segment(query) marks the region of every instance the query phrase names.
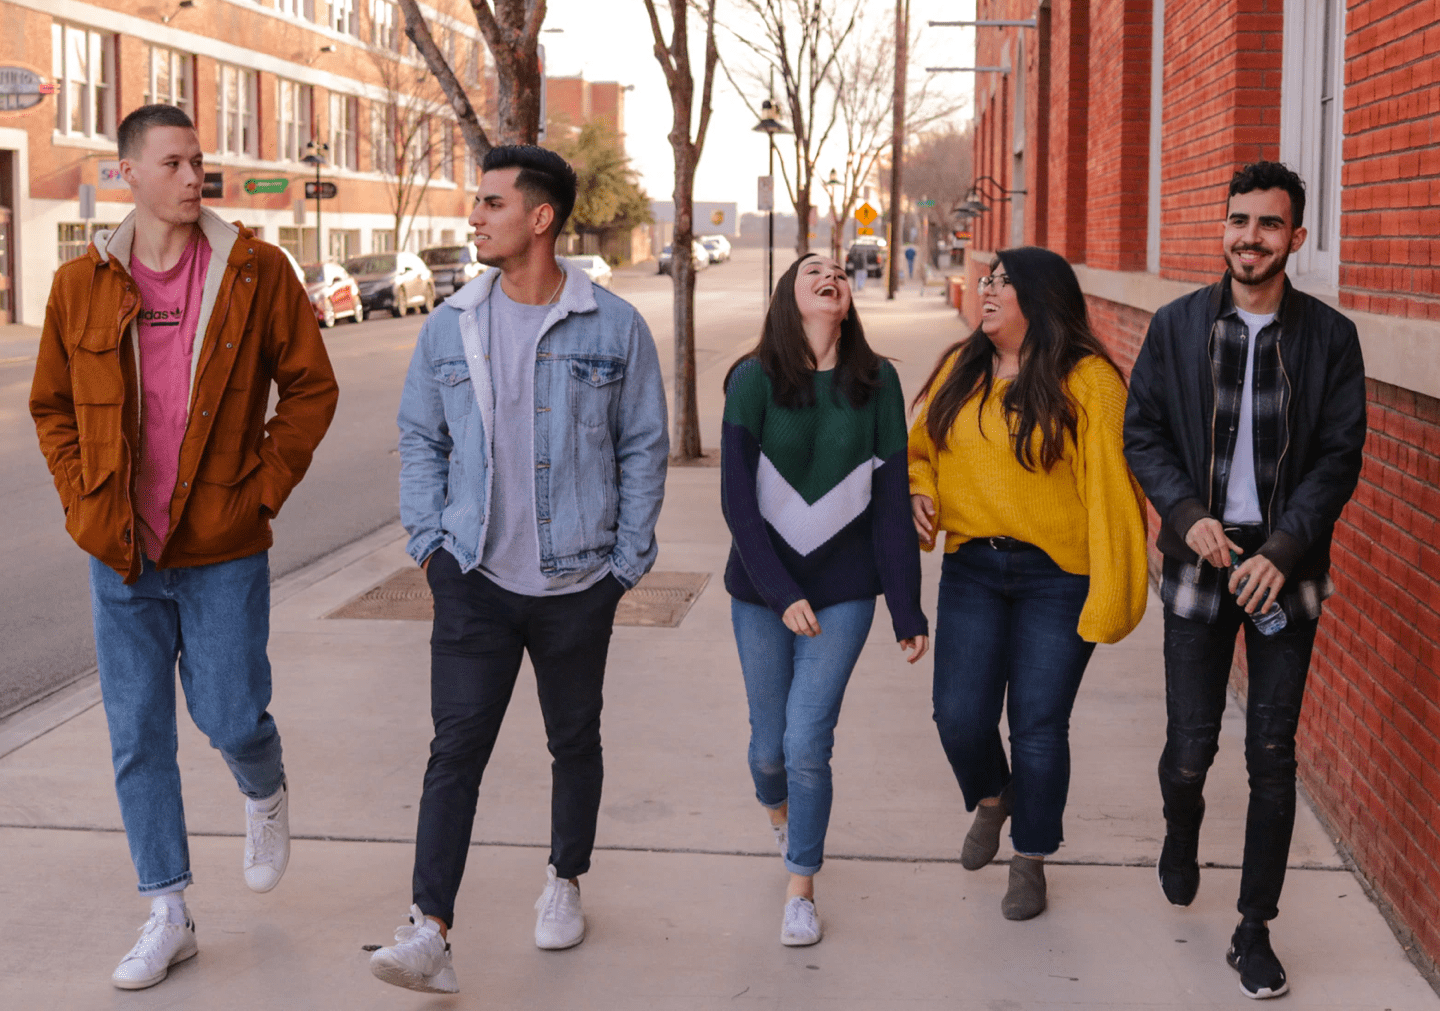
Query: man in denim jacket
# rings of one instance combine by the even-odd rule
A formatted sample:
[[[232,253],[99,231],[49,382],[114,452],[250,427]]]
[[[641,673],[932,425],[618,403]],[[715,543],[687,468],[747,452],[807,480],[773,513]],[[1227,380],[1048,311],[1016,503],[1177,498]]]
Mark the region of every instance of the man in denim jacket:
[[[577,878],[589,868],[603,779],[600,720],[605,662],[617,603],[653,564],[668,452],[666,409],[657,351],[644,321],[634,308],[554,257],[554,243],[576,201],[576,176],[561,156],[534,146],[506,146],[489,151],[472,216],[480,259],[492,267],[445,301],[421,331],[407,375],[399,413],[401,518],[410,535],[408,552],[426,571],[436,606],[431,644],[432,742],[419,813],[410,922],[397,931],[395,945],[375,951],[370,968],[383,981],[425,992],[457,991],[447,938],[470,841],[480,781],[527,650],[533,664],[552,762],[552,845],[534,938],[542,949],[570,948],[584,939]]]

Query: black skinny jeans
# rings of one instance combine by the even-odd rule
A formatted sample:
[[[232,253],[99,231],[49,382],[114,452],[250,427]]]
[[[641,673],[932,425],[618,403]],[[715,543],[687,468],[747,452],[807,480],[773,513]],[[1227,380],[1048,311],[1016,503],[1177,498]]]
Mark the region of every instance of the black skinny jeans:
[[[1238,910],[1243,916],[1274,920],[1285,877],[1296,808],[1295,738],[1318,621],[1292,619],[1285,629],[1270,638],[1258,632],[1231,595],[1226,595],[1214,625],[1166,613],[1164,646],[1167,698],[1167,742],[1158,765],[1167,831],[1178,840],[1197,840],[1204,811],[1203,792],[1206,776],[1216,754],[1237,632],[1243,624],[1249,673],[1246,721],[1245,754],[1250,789]]]
[[[616,607],[625,589],[613,575],[578,593],[541,597],[521,595],[502,589],[477,570],[462,574],[455,559],[442,549],[434,554],[426,572],[436,607],[431,643],[431,707],[435,731],[420,804],[413,882],[414,901],[422,911],[453,926],[455,900],[465,868],[482,775],[493,750],[526,650],[531,656],[552,764],[552,839],[549,860],[560,878],[574,878],[589,869],[601,796],[603,769],[600,729],[603,680]]]

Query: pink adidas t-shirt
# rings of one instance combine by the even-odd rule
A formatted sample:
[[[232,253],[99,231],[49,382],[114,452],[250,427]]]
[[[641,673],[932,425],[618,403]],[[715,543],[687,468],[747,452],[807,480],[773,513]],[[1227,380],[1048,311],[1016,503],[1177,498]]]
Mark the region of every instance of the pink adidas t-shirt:
[[[157,559],[170,532],[169,510],[178,475],[178,459],[188,420],[192,349],[201,310],[202,292],[211,254],[210,247],[198,229],[176,265],[162,273],[149,270],[133,255],[129,267],[140,293],[141,309],[138,319],[140,374],[142,397],[140,462],[136,480],[137,510],[140,520],[140,542],[148,558]]]

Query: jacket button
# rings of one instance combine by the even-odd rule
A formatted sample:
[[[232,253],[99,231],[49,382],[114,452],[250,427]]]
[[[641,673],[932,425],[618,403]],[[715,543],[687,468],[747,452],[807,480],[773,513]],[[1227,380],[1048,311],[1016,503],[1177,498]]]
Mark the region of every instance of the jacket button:
[[[188,482],[181,482],[181,487],[184,488],[188,488]]]
[[[245,283],[250,283],[252,279],[248,276],[244,278]]]
[[[233,343],[227,343],[225,348],[229,349],[233,348]]]
[[[210,412],[206,411],[202,411],[202,417],[208,417]]]

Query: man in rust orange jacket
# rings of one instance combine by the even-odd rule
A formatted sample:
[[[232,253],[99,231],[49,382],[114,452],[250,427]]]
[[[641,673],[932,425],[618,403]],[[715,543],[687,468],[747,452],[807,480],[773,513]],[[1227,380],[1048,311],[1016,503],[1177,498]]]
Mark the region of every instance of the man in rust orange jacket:
[[[129,114],[119,128],[120,165],[136,208],[116,229],[97,233],[86,254],[60,267],[49,299],[29,404],[72,538],[91,556],[90,580],[99,672],[111,741],[117,792],[141,892],[153,901],[141,938],[112,974],[116,986],[136,990],[164,980],[170,965],[196,954],[195,930],[183,898],[191,877],[176,754],[176,664],[192,718],[223,756],[246,798],[247,828],[243,873],[250,889],[273,889],[289,860],[288,804],[278,731],[267,709],[271,694],[268,641],[270,522],[303,475],[334,414],[338,390],[308,296],[282,252],[200,206],[204,159],[191,120],[177,108],[152,104]],[[274,416],[265,422],[271,381],[280,389]]]

